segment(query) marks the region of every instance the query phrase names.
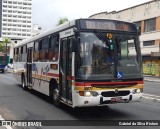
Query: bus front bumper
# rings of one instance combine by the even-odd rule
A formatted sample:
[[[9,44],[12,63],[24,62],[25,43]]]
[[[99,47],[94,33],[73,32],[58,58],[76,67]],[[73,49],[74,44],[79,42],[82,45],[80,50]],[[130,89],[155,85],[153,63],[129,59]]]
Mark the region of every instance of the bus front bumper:
[[[96,106],[104,106],[108,104],[122,103],[135,102],[139,102],[143,99],[142,98],[143,93],[134,94],[130,93],[130,94],[126,96],[110,97],[104,97],[101,95],[95,96],[97,97],[93,96],[87,97],[83,96],[79,96],[79,95],[73,99],[75,99],[75,102],[73,106],[76,107],[81,107]]]

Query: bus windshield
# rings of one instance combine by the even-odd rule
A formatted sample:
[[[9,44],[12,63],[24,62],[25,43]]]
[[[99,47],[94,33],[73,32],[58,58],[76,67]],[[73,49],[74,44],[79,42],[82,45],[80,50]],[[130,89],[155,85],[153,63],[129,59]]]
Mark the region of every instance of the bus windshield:
[[[91,33],[81,32],[80,34],[80,38],[79,53],[77,53],[77,71],[76,78],[82,80],[98,80],[117,79],[137,78],[141,77],[141,60],[140,51],[138,46],[139,41],[137,36],[133,35],[130,35],[126,33],[122,34],[112,34],[112,37],[109,39],[106,38],[107,33]]]

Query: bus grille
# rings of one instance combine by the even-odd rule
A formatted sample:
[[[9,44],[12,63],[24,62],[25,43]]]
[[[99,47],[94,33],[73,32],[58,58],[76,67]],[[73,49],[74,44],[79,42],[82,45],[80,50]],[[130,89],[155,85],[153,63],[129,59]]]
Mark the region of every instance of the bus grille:
[[[111,97],[122,96],[126,96],[130,94],[130,91],[120,91],[117,93],[116,93],[113,91],[109,91],[107,92],[103,92],[100,94],[104,97]]]

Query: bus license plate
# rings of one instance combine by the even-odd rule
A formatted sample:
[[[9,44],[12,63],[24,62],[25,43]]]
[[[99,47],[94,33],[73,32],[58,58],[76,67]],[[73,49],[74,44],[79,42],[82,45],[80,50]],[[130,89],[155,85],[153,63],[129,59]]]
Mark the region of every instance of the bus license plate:
[[[120,97],[116,97],[118,98],[111,98],[111,101],[114,102],[118,102],[122,100],[122,98]]]

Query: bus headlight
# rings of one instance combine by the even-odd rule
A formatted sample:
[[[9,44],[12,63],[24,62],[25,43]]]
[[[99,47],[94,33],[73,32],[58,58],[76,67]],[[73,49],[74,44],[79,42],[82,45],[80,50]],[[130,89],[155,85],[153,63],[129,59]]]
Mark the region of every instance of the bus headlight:
[[[91,95],[91,92],[87,91],[86,93],[85,91],[85,96],[88,97],[92,96]]]
[[[141,93],[141,90],[139,89],[135,89],[131,92],[134,94],[139,93]]]
[[[79,95],[82,96],[88,97],[92,96],[95,97],[99,95],[98,92],[94,91],[84,91],[86,92],[82,91],[79,91]]]
[[[139,89],[138,88],[136,92],[138,93],[141,93],[141,90]]]

